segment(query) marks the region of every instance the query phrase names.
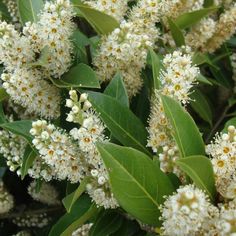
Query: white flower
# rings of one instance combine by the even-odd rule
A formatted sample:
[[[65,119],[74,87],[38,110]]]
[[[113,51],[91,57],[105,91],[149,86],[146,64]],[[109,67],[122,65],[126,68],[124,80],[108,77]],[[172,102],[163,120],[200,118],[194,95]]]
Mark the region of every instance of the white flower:
[[[161,207],[161,220],[163,220],[163,225],[162,227],[163,231],[163,235],[173,236],[177,236],[181,235],[186,236],[193,235],[200,230],[204,222],[209,216],[209,209],[214,206],[211,206],[208,198],[204,192],[196,188],[192,185],[187,185],[179,188],[176,194],[169,196]]]
[[[88,236],[89,234],[89,232],[91,228],[93,225],[92,223],[87,223],[89,224],[85,224],[83,225],[73,232],[71,236]]]
[[[6,190],[2,181],[0,181],[0,214],[4,214],[7,213],[13,208],[14,204],[14,200],[12,195]]]
[[[49,205],[56,205],[60,204],[60,202],[58,198],[59,193],[57,191],[53,186],[48,183],[43,182],[42,184],[39,192],[36,191],[36,181],[33,181],[28,187],[28,192],[33,199],[42,203]]]

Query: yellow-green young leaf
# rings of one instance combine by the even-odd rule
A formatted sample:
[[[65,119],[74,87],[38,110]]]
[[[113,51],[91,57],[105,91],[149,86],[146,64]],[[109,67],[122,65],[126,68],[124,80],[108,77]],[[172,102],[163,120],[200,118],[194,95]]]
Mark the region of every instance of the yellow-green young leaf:
[[[198,113],[200,117],[211,125],[212,125],[212,113],[211,108],[208,102],[206,97],[205,96],[200,90],[196,89],[190,96],[192,100],[191,101],[190,103],[193,109]]]
[[[151,60],[152,71],[153,77],[153,81],[154,89],[160,89],[160,78],[159,78],[161,67],[162,69],[162,62],[158,55],[154,52],[152,48],[149,48],[149,53]]]
[[[43,0],[17,0],[18,8],[20,16],[21,22],[24,26],[25,23],[29,21],[32,22],[37,22],[38,20],[38,15],[43,8],[44,4]]]
[[[49,231],[49,236],[68,236],[72,235],[73,230],[74,231],[86,222],[97,214],[98,210],[98,208],[93,204],[91,202],[90,198],[86,195],[82,195],[76,202],[73,206],[70,213],[67,213],[59,219],[53,227],[52,227],[50,233]]]
[[[21,178],[23,181],[24,177],[28,174],[29,167],[30,169],[31,167],[32,166],[35,159],[37,155],[37,153],[30,145],[26,145],[28,146],[26,147],[23,159],[23,161],[21,169]]]
[[[98,236],[113,235],[121,226],[124,220],[124,217],[117,212],[113,210],[106,210],[108,211],[104,211],[99,214],[98,214],[97,218],[92,227],[89,233],[89,236]]]
[[[73,192],[68,195],[62,200],[63,204],[66,209],[68,213],[70,212],[74,204],[77,200],[84,192],[86,189],[86,185],[89,183],[90,179],[88,176],[87,178],[83,179],[81,183],[80,183],[78,188]]]
[[[190,156],[195,155],[205,155],[205,146],[200,133],[194,121],[188,112],[182,107],[180,103],[171,98],[167,96],[161,95],[161,97],[164,108],[165,113],[167,117],[171,124],[172,128],[173,136],[177,144],[180,151],[182,157]]]
[[[54,84],[58,87],[63,88],[69,88],[73,87],[78,88],[100,88],[100,85],[97,77],[95,72],[92,69],[92,68],[85,64],[81,63],[76,66],[71,68],[67,73],[63,75],[61,79],[51,79]]]
[[[214,203],[215,199],[216,191],[215,186],[215,182],[213,168],[211,162],[207,157],[203,156],[190,156],[188,157],[182,158],[176,161],[176,163],[180,168],[183,171],[192,179],[195,185],[199,188],[203,190],[209,195],[210,198]]]
[[[177,24],[169,18],[168,17],[168,21],[171,33],[177,47],[181,47],[181,46],[185,45],[185,39],[183,34],[181,30]]]
[[[190,27],[195,24],[197,23],[203,18],[212,13],[218,9],[218,7],[208,7],[210,8],[205,8],[198,10],[187,13],[183,13],[185,14],[179,16],[175,21],[175,23],[180,29],[184,29]]]
[[[174,190],[174,188],[169,179],[147,155],[135,149],[124,147],[109,143],[103,144],[99,143],[97,146],[108,172],[112,191],[120,206],[130,214],[144,223],[156,226],[160,225],[159,219],[160,214],[159,210],[159,206],[164,200],[163,196],[171,194]]]
[[[1,87],[0,90],[0,102],[1,102],[6,99],[10,97],[9,96],[5,90],[5,89]]]
[[[79,14],[81,14],[89,23],[96,31],[98,34],[105,35],[111,33],[114,29],[119,28],[119,22],[114,18],[104,13],[94,9],[86,5],[82,4],[74,4],[74,7],[79,9]]]
[[[29,131],[31,131],[30,130],[32,126],[32,121],[28,120],[22,120],[20,121],[16,121],[8,123],[4,123],[0,124],[0,127],[13,133],[17,135],[21,136],[26,139],[29,143],[31,146],[32,144],[32,138],[33,138]]]
[[[121,75],[120,73],[117,73],[106,88],[104,92],[104,94],[108,95],[114,98],[118,101],[123,105],[127,107],[129,107],[129,100],[127,92]]]
[[[130,110],[130,109],[122,105],[115,99],[107,95],[95,92],[87,91],[89,95],[89,99],[98,113],[99,113],[101,118],[111,132],[114,137],[125,146],[133,147],[145,153],[149,154],[148,150],[146,149],[147,131],[142,123]]]

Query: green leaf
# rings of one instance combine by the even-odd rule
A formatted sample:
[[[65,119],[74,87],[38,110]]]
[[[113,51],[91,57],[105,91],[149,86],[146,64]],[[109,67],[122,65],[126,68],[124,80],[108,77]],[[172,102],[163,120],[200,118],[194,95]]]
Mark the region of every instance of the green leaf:
[[[73,87],[80,88],[100,88],[99,82],[95,72],[87,65],[82,63],[81,63],[76,66],[70,69],[67,73],[63,75],[61,79],[51,79],[54,84],[58,87],[63,88],[69,88]]]
[[[23,159],[23,161],[21,169],[21,179],[23,180],[28,173],[29,168],[31,168],[31,166],[32,166],[35,159],[37,155],[36,151],[29,145],[26,146],[28,147],[26,147]]]
[[[204,76],[201,74],[199,74],[196,79],[198,82],[209,85],[213,85],[213,83],[208,80],[210,79],[208,79]]]
[[[0,87],[0,102],[1,102],[6,99],[10,97],[9,96],[5,90],[4,88]]]
[[[98,210],[98,208],[93,204],[91,202],[90,198],[86,195],[82,195],[76,202],[73,206],[70,213],[67,213],[58,220],[57,222],[51,229],[49,236],[67,236],[72,235],[73,230],[74,231],[86,222],[95,215]]]
[[[208,8],[203,8],[199,10],[194,11],[186,13],[183,14],[178,17],[175,21],[175,23],[180,29],[184,29],[189,27],[197,23],[203,18],[212,13],[218,9],[218,7],[210,7]]]
[[[102,35],[111,33],[114,29],[119,28],[119,22],[115,21],[117,20],[111,16],[99,11],[92,8],[86,5],[82,4],[74,4],[74,7],[79,9],[79,14],[83,14],[82,15],[89,23],[95,30],[97,33]]]
[[[124,83],[122,79],[122,77],[120,73],[117,73],[106,88],[104,92],[104,94],[108,95],[114,98],[118,101],[123,105],[127,107],[129,107],[129,100],[128,96]]]
[[[84,192],[86,189],[86,185],[89,183],[90,179],[88,176],[87,178],[83,179],[78,188],[73,192],[68,195],[62,200],[63,204],[65,207],[68,213],[70,212],[74,204],[77,200]]]
[[[173,136],[177,144],[180,151],[182,157],[190,156],[195,155],[205,155],[205,147],[200,133],[194,121],[187,111],[182,107],[180,103],[171,98],[167,96],[161,95],[161,97],[164,108],[165,113],[171,124],[173,131]]]
[[[159,56],[154,52],[152,48],[149,48],[149,53],[151,60],[152,71],[153,77],[153,81],[154,89],[160,89],[160,77],[159,79],[160,72],[162,68],[162,62]]]
[[[108,172],[112,191],[120,206],[133,216],[144,223],[157,226],[160,225],[159,218],[160,214],[159,210],[159,206],[164,200],[163,196],[171,194],[174,189],[169,179],[147,155],[137,150],[112,144],[103,144],[99,143],[97,146]]]
[[[43,0],[17,0],[18,8],[20,16],[21,22],[23,25],[27,22],[37,22],[38,20],[38,15],[43,8],[44,7],[44,3]]]
[[[206,97],[205,96],[200,90],[196,89],[191,95],[191,99],[193,99],[190,103],[192,107],[197,113],[200,117],[211,125],[212,125],[212,115],[211,108],[208,102]]]
[[[0,16],[1,20],[4,20],[8,22],[11,21],[11,17],[6,6],[3,2],[0,2]]]
[[[100,115],[101,118],[111,132],[114,137],[124,145],[127,146],[133,147],[148,154],[149,154],[146,148],[147,133],[146,129],[140,120],[126,107],[122,105],[115,99],[107,95],[101,94],[102,93],[92,92],[88,91],[89,96],[89,100],[92,102],[93,106]]]
[[[191,178],[197,187],[203,190],[209,195],[210,199],[214,202],[216,194],[215,183],[213,168],[211,162],[207,157],[203,156],[191,156],[183,158],[182,158],[176,161],[176,163],[180,168],[183,171]]]
[[[7,123],[8,121],[5,116],[3,108],[3,105],[0,101],[0,125],[4,123]]]
[[[177,24],[173,21],[171,20],[173,19],[168,18],[168,21],[171,33],[177,47],[181,47],[181,46],[185,45],[185,39],[183,34],[181,30]]]
[[[21,136],[26,139],[29,142],[30,146],[32,142],[32,138],[33,138],[29,131],[32,127],[32,121],[28,120],[23,120],[21,121],[16,121],[8,123],[4,123],[0,124],[0,127],[13,133],[17,135]]]
[[[214,5],[214,0],[205,0],[204,3],[204,7],[209,7],[213,5]]]
[[[228,131],[228,126],[232,125],[236,127],[236,117],[230,119],[225,123],[224,128],[222,131],[222,132],[227,133]]]
[[[49,47],[47,46],[45,46],[42,50],[38,59],[38,60],[30,64],[30,66],[35,66],[35,67],[39,66],[43,67],[47,66],[48,62],[48,58],[50,55]]]
[[[122,224],[124,218],[119,214],[115,211],[110,210],[106,211],[105,211],[98,215],[96,220],[93,225],[89,233],[89,236],[101,236],[110,235],[118,230]]]

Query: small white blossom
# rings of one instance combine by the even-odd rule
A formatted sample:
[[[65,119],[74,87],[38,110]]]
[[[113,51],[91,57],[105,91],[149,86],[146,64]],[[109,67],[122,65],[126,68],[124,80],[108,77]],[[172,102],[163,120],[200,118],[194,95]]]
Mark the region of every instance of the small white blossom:
[[[2,181],[0,181],[0,214],[4,214],[7,213],[13,208],[14,204],[14,200],[12,195],[6,190]]]

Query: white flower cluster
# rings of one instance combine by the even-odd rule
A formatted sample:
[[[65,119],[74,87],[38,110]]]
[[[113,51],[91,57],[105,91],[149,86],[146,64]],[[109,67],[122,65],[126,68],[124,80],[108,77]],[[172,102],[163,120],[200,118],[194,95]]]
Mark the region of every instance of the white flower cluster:
[[[161,167],[163,171],[168,172],[170,171],[179,174],[178,168],[174,165],[174,161],[178,158],[178,151],[176,147],[175,142],[171,135],[171,127],[165,115],[164,110],[159,94],[167,95],[175,99],[184,105],[189,102],[189,94],[191,89],[196,82],[196,78],[199,74],[199,70],[197,66],[193,65],[192,60],[192,55],[190,50],[188,47],[182,49],[166,55],[163,60],[164,69],[161,70],[160,75],[161,86],[160,90],[156,90],[152,103],[151,113],[149,121],[149,127],[148,129],[149,133],[148,146],[152,148],[154,153],[162,150],[159,148],[162,148],[164,152],[159,155],[161,163]],[[185,52],[181,51],[185,49]]]
[[[78,228],[77,230],[73,232],[71,236],[88,236],[89,234],[89,232],[93,224],[91,223],[87,223],[89,224],[85,224]]]
[[[39,120],[32,123],[32,128],[30,132],[34,137],[33,144],[39,152],[41,158],[54,172],[54,177],[61,180],[68,179],[70,182],[75,183],[81,180],[81,178],[84,174],[85,170],[82,163],[82,157],[77,146],[66,133],[64,130],[57,128],[52,124],[48,124],[46,120]]]
[[[9,212],[14,206],[14,200],[12,195],[5,189],[4,184],[1,180],[0,182],[0,214],[4,214]]]
[[[83,0],[84,3],[97,10],[105,13],[109,15],[114,17],[116,20],[121,21],[123,18],[128,9],[128,1],[130,0]]]
[[[192,185],[187,185],[179,188],[176,194],[169,196],[161,207],[160,209],[162,214],[160,219],[164,221],[163,222],[162,231],[163,229],[163,235],[168,236],[176,236],[183,235],[181,236],[197,235],[201,235],[197,233],[201,230],[203,224],[208,221],[212,214],[218,216],[218,209],[210,204],[209,200],[205,193],[201,190],[196,188]]]
[[[11,132],[3,130],[0,130],[0,152],[6,160],[6,163],[10,170],[11,171],[15,171],[19,169],[21,167],[24,153],[25,149],[27,144],[25,140],[19,136],[16,135]]]
[[[218,191],[223,197],[227,198],[232,199],[236,198],[236,177],[235,173],[236,169],[236,130],[234,126],[228,126],[228,132],[226,133],[217,134],[214,141],[206,147],[206,151],[212,158],[212,163],[216,181],[216,186]]]
[[[25,227],[30,228],[28,227],[42,228],[47,225],[48,225],[51,219],[50,218],[46,213],[42,213],[38,214],[26,214],[23,216],[14,218],[12,221],[15,224],[19,227]]]
[[[52,76],[58,78],[68,70],[71,65],[72,43],[69,38],[73,35],[74,25],[72,22],[72,18],[74,14],[73,9],[71,5],[69,0],[57,0],[53,2],[46,2],[46,3],[42,12],[39,16],[39,21],[36,23],[27,22],[23,30],[24,35],[29,39],[31,46],[36,53],[41,53],[45,48],[47,51],[47,63],[43,66],[49,76]]]
[[[42,184],[39,192],[36,191],[36,181],[33,181],[28,187],[28,192],[33,199],[40,202],[44,204],[51,205],[56,205],[60,204],[59,198],[59,194],[55,187],[48,183],[43,182]]]
[[[19,16],[18,12],[17,3],[15,0],[5,0],[1,1],[6,5],[8,11],[12,19],[13,24],[14,23],[18,23],[19,21]]]
[[[232,3],[229,8],[230,9],[225,10],[225,12],[221,14],[219,19],[216,24],[214,32],[212,36],[207,42],[205,48],[204,46],[204,51],[212,53],[216,50],[227,40],[235,33],[236,29],[236,3]]]
[[[235,83],[234,92],[236,92],[236,53],[233,53],[231,56],[231,64],[233,71],[233,77],[232,77]]]
[[[71,90],[69,93],[71,98],[67,100],[67,106],[73,110],[68,114],[68,118],[72,117],[73,119],[67,119],[73,122],[82,124],[80,128],[74,128],[70,131],[70,135],[78,142],[79,149],[84,157],[84,164],[87,168],[91,172],[87,174],[92,177],[91,182],[87,186],[87,191],[88,193],[96,203],[97,205],[102,206],[106,208],[114,208],[118,206],[117,202],[111,192],[108,181],[108,174],[105,167],[103,163],[100,155],[96,147],[96,142],[107,142],[108,140],[104,134],[105,128],[102,122],[98,116],[91,108],[91,103],[87,99],[87,94],[82,94],[79,99],[75,90]],[[79,119],[77,118],[79,115]]]

